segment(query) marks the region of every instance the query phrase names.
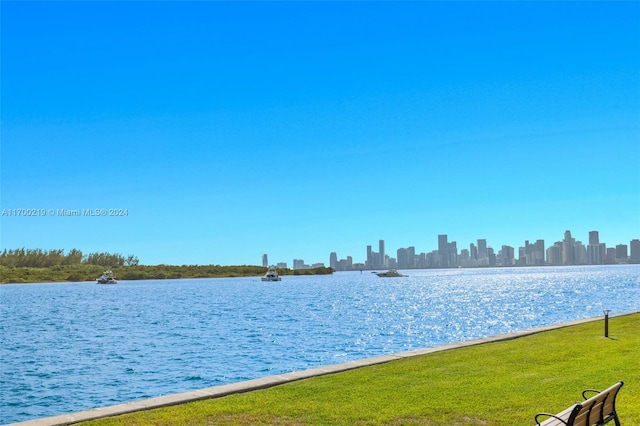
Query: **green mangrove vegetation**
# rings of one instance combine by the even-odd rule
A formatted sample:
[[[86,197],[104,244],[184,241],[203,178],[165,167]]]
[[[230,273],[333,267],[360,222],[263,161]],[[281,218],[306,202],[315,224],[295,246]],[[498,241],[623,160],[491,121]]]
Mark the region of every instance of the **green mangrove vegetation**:
[[[4,250],[0,255],[0,283],[26,283],[94,281],[107,269],[112,270],[118,280],[172,279],[189,278],[208,278],[261,276],[268,270],[264,267],[251,265],[230,266],[212,265],[140,265],[137,257],[133,255],[124,256],[117,253],[90,253],[85,255],[79,249],[73,249],[67,253],[62,250],[22,249]],[[323,267],[305,270],[278,269],[279,275],[324,275],[334,273],[331,268]]]

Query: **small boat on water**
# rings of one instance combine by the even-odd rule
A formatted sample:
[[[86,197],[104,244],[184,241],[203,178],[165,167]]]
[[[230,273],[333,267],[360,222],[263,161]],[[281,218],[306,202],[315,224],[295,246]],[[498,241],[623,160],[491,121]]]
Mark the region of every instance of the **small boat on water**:
[[[382,277],[406,277],[409,275],[404,275],[400,273],[395,269],[392,269],[386,272],[376,273],[377,276]]]
[[[281,281],[281,278],[274,267],[270,267],[266,273],[261,279],[263,281]]]
[[[101,276],[97,278],[97,283],[100,284],[117,284],[117,281],[112,271],[109,270],[104,272]]]

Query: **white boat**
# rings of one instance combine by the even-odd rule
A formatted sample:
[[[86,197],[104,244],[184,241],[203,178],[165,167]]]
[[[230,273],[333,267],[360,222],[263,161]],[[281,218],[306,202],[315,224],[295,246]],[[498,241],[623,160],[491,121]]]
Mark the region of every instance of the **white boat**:
[[[400,273],[395,269],[392,269],[386,272],[376,273],[379,277],[406,277],[409,275],[404,275]]]
[[[104,272],[101,276],[97,278],[97,283],[100,284],[117,284],[117,281],[112,271],[109,270]]]
[[[270,267],[266,273],[261,279],[263,281],[281,281],[281,278],[274,267]]]

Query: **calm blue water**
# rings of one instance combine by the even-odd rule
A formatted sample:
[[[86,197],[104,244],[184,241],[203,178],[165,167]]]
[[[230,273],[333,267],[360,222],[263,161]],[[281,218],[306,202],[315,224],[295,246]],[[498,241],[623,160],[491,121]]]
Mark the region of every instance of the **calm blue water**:
[[[605,307],[613,314],[640,310],[640,266],[605,266],[591,267],[406,271],[407,278],[379,278],[368,271],[315,277],[283,277],[282,282],[264,283],[257,278],[130,281],[108,286],[91,283],[12,285],[0,286],[0,424],[21,421],[337,363],[471,339],[579,319],[601,316]]]

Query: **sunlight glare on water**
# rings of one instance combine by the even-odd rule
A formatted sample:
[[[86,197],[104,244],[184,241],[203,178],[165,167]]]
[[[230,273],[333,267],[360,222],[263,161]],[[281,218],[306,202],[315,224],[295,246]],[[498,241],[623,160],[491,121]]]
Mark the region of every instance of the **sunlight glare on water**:
[[[602,315],[605,308],[613,314],[636,311],[640,308],[640,266],[622,266],[431,270],[409,270],[404,278],[380,278],[368,271],[339,273],[329,276],[285,276],[281,282],[261,282],[259,278],[205,279],[152,281],[124,281],[108,287],[92,283],[8,285],[0,286],[0,330],[2,367],[0,371],[0,422],[8,423],[87,409],[375,356],[423,348]]]

